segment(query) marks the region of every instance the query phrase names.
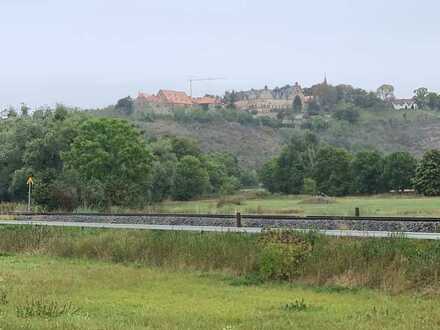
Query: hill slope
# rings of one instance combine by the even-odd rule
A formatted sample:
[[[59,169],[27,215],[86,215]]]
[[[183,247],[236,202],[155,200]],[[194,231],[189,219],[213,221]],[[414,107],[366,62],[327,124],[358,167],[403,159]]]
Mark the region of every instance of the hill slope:
[[[394,111],[378,112],[362,111],[358,122],[351,124],[343,120],[338,120],[329,115],[315,116],[300,123],[296,123],[294,128],[290,127],[275,128],[251,123],[242,124],[223,120],[217,120],[209,122],[188,121],[182,122],[170,117],[157,118],[146,120],[137,114],[123,117],[133,121],[144,133],[147,138],[170,135],[189,137],[196,139],[204,151],[218,151],[229,152],[237,156],[241,164],[248,168],[258,168],[269,159],[278,154],[283,144],[287,142],[291,136],[311,131],[327,143],[355,152],[371,148],[387,153],[402,150],[407,150],[419,157],[426,149],[435,148],[440,148],[440,114],[436,112],[420,111],[404,112]],[[100,115],[115,116],[115,114],[101,112]]]

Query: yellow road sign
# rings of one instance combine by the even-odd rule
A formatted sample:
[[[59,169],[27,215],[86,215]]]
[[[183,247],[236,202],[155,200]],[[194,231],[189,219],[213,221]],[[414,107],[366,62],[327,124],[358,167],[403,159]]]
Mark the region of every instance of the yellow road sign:
[[[33,177],[31,176],[30,175],[27,179],[27,185],[33,185]]]

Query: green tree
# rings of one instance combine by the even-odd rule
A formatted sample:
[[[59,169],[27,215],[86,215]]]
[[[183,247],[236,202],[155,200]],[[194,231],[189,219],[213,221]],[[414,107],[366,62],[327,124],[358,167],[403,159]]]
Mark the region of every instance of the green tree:
[[[121,99],[117,101],[115,108],[117,111],[122,113],[126,115],[131,115],[134,111],[134,103],[133,99],[129,96],[126,97]]]
[[[277,158],[273,158],[273,159],[265,163],[258,173],[259,179],[263,185],[268,191],[272,193],[279,192],[280,190],[278,186],[278,181],[276,177],[277,169],[278,165]]]
[[[21,171],[23,177],[19,177],[19,170],[25,167],[24,159],[29,144],[35,139],[42,138],[45,134],[45,128],[46,124],[45,119],[41,119],[28,116],[23,116],[19,117],[9,117],[0,121],[0,200],[11,200],[18,201],[25,200],[27,195],[27,190],[25,181],[28,174]]]
[[[386,183],[388,189],[399,191],[411,188],[417,165],[417,161],[410,153],[406,152],[395,152],[385,157],[384,164],[384,179]]]
[[[21,115],[24,116],[28,116],[30,112],[30,108],[24,103],[21,103],[20,110]]]
[[[428,150],[424,155],[422,159],[417,168],[415,177],[414,181],[414,185],[417,192],[423,194],[427,196],[440,196],[440,150]]]
[[[226,177],[223,181],[221,186],[219,190],[219,193],[224,196],[230,195],[236,192],[240,187],[240,183],[238,179],[234,177]]]
[[[439,110],[440,108],[440,95],[436,93],[432,92],[431,92],[427,95],[426,100],[427,98],[427,105],[433,110]]]
[[[67,108],[63,105],[61,104],[57,104],[56,109],[55,107],[54,118],[57,121],[63,121],[67,118],[68,114],[69,113]]]
[[[177,166],[173,192],[173,197],[178,200],[189,200],[195,197],[201,196],[203,194],[209,189],[209,176],[207,170],[202,165],[199,159],[193,156],[188,155],[183,157],[179,162]]]
[[[340,120],[344,120],[350,123],[351,124],[355,124],[359,119],[360,115],[358,110],[354,107],[348,104],[344,103],[345,104],[338,103],[337,108],[333,115],[336,119]]]
[[[300,97],[298,96],[296,96],[293,101],[293,111],[297,113],[300,113],[302,111],[303,107],[302,101]]]
[[[87,118],[85,115],[77,113],[68,116],[67,111],[64,116],[60,116],[60,110],[56,110],[53,116],[44,118],[44,135],[27,142],[26,149],[23,158],[25,173],[33,173],[35,178],[34,193],[34,198],[37,203],[49,209],[70,209],[78,204],[77,194],[76,190],[72,187],[73,190],[65,189],[66,182],[63,171],[63,162],[61,158],[61,153],[69,150],[71,144],[78,134],[78,126]],[[66,193],[71,190],[71,194]],[[71,199],[67,198],[71,195]]]
[[[316,156],[316,162],[314,168],[313,178],[316,182],[318,192],[322,192],[331,196],[342,196],[347,195],[351,192],[352,184],[352,179],[350,171],[351,161],[352,157],[347,151],[329,146],[326,146],[319,149]]]
[[[150,145],[155,159],[152,168],[151,199],[156,202],[161,201],[171,196],[174,185],[175,175],[177,164],[177,157],[173,151],[173,147],[170,138],[161,138]]]
[[[308,113],[312,115],[317,115],[321,112],[321,108],[319,104],[316,100],[313,99],[308,105],[307,110]]]
[[[81,199],[85,204],[101,207],[109,207],[113,205],[129,206],[140,205],[147,200],[150,183],[152,156],[150,151],[143,141],[139,132],[126,121],[113,119],[87,119],[80,127],[78,135],[74,140],[69,151],[62,153],[62,157],[65,162],[65,168],[78,176],[80,185]]]
[[[424,108],[427,104],[427,97],[429,92],[427,88],[423,87],[421,87],[415,90],[414,91],[415,96],[414,97],[417,104],[419,108]]]
[[[338,100],[338,92],[335,86],[324,83],[321,84],[318,84],[311,87],[312,93],[315,99],[319,104],[321,109],[328,111],[332,111],[335,106]]]
[[[231,92],[227,91],[225,94],[224,99],[224,103],[225,103],[227,108],[231,109],[235,109],[235,102],[239,101],[237,93],[233,90]]]
[[[154,202],[158,202],[163,200],[171,196],[173,190],[176,171],[177,162],[171,161],[157,161],[157,160],[153,162],[151,173],[151,182],[150,197]]]
[[[376,93],[379,98],[384,101],[389,101],[394,99],[394,88],[392,85],[388,84],[383,84],[378,88]]]
[[[177,157],[179,159],[183,158],[185,156],[192,155],[190,156],[198,157],[201,155],[201,151],[198,144],[195,140],[189,138],[179,137],[172,137],[171,140],[172,151]]]
[[[260,178],[266,188],[272,192],[279,192],[287,194],[298,194],[303,192],[304,178],[311,176],[315,164],[316,152],[318,145],[318,140],[314,134],[309,133],[302,136],[293,136],[289,144],[285,146],[279,156],[267,163],[265,165],[260,172]]]
[[[352,162],[352,171],[354,179],[354,189],[359,193],[370,194],[385,192],[385,186],[383,181],[384,163],[382,156],[376,151],[364,151],[364,152],[357,153]]]

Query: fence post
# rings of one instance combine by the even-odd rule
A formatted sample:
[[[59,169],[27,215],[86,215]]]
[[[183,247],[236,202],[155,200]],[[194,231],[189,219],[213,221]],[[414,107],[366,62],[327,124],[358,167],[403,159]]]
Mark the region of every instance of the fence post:
[[[242,227],[241,218],[241,214],[240,212],[236,212],[236,227]]]
[[[355,210],[355,216],[358,217],[360,216],[360,211],[359,207],[356,207]]]

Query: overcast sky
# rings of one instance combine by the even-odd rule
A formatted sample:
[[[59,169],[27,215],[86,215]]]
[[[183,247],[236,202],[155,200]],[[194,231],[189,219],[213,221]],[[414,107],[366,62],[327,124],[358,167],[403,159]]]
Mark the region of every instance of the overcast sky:
[[[306,86],[322,81],[325,71],[331,84],[347,83],[370,90],[376,89],[382,82],[395,85],[397,96],[406,97],[412,95],[412,90],[421,85],[440,92],[440,2],[436,0],[370,0],[366,1],[346,0],[283,0],[220,0],[216,1],[196,0],[151,0],[0,0],[0,105],[16,105],[22,102],[32,105],[51,105],[57,102],[84,107],[106,106],[127,95],[136,95],[138,91],[155,92],[161,88],[188,91],[188,77],[224,77],[225,80],[194,83],[194,94],[221,93],[230,89],[242,89],[280,86],[297,81]]]

